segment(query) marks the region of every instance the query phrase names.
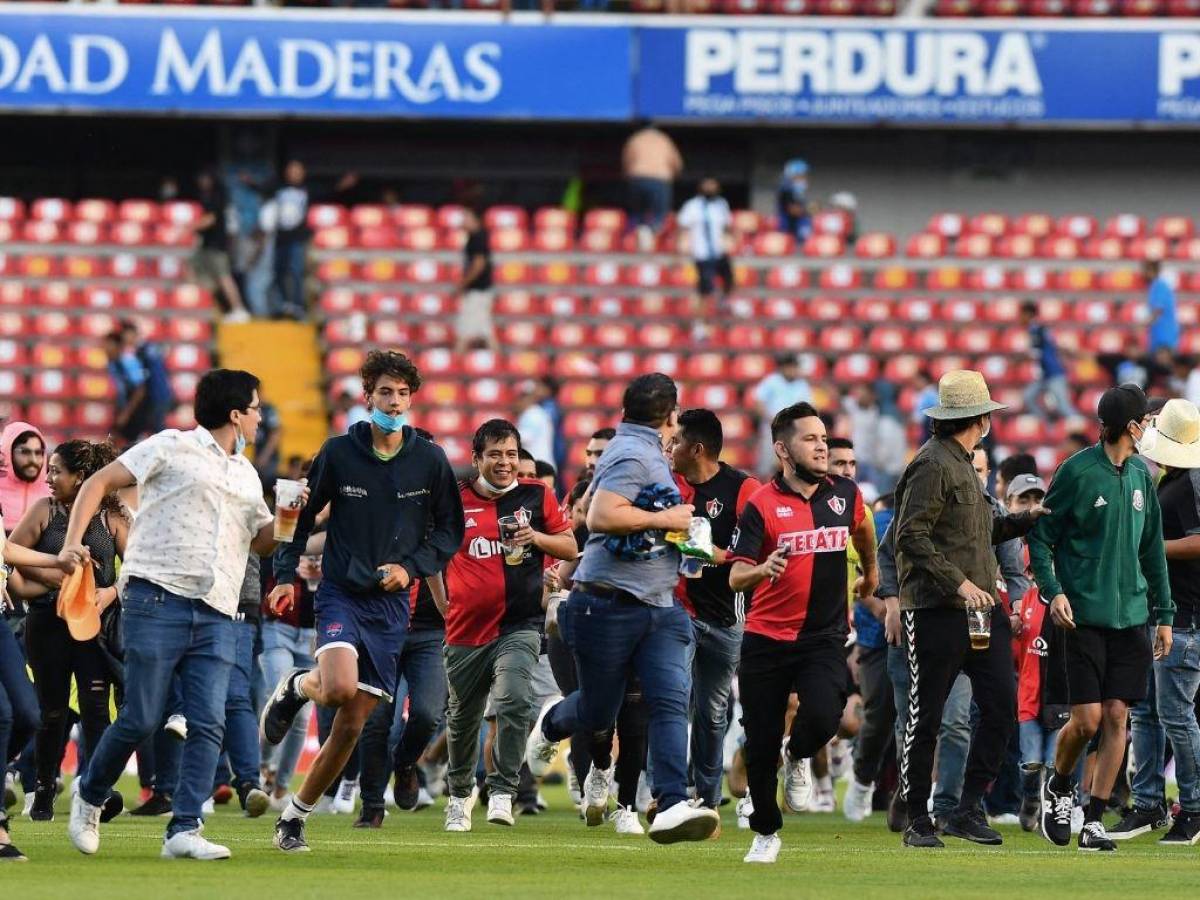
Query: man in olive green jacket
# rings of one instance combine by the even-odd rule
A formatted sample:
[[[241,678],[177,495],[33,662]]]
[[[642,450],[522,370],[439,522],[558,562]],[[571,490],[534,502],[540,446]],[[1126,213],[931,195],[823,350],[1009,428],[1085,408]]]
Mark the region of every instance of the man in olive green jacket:
[[[1058,846],[1069,844],[1074,791],[1071,775],[1090,738],[1100,729],[1101,739],[1079,849],[1110,852],[1117,849],[1100,822],[1125,752],[1128,708],[1146,697],[1151,661],[1169,653],[1174,613],[1162,536],[1162,520],[1154,482],[1145,463],[1135,455],[1148,405],[1145,395],[1136,385],[1123,385],[1104,392],[1097,410],[1103,427],[1101,444],[1078,452],[1059,467],[1044,503],[1051,510],[1029,537],[1031,564],[1042,598],[1050,598],[1051,619],[1066,631],[1066,659],[1071,718],[1059,734],[1054,773],[1042,788],[1041,833]],[[1146,625],[1152,608],[1157,627],[1152,645]]]

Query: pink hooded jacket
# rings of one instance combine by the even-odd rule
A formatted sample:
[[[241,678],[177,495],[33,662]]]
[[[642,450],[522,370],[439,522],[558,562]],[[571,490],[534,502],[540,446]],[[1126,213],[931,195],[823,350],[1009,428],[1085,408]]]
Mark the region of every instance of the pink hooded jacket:
[[[15,473],[12,455],[13,444],[20,435],[31,432],[39,436],[45,444],[45,439],[39,429],[24,421],[12,421],[0,433],[0,447],[5,457],[5,470],[0,477],[0,509],[3,515],[3,524],[6,532],[11,532],[16,526],[28,507],[40,499],[51,495],[46,482],[46,461],[34,482],[22,481]],[[47,445],[46,454],[47,460],[51,451]]]

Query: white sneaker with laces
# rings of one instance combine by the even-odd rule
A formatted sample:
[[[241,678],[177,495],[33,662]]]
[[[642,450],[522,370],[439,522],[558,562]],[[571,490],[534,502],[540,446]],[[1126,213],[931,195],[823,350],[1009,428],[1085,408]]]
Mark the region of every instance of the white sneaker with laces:
[[[451,796],[448,801],[446,809],[444,829],[447,832],[469,832],[472,828],[471,816],[477,793],[473,792],[469,797],[459,797]]]
[[[853,822],[860,822],[869,817],[872,811],[872,798],[875,784],[862,785],[852,775],[843,800],[843,811],[846,819]]]
[[[202,815],[215,815],[215,804],[214,799],[210,796],[202,805]]]
[[[286,808],[292,795],[286,794],[282,797],[278,797],[272,794],[269,801],[269,806],[272,811],[281,812]]]
[[[182,715],[176,714],[168,717],[164,726],[164,730],[180,741],[185,741],[187,737],[187,719]]]
[[[337,813],[333,805],[335,800],[327,795],[323,795],[314,807],[312,814],[332,814]]]
[[[785,742],[783,750],[784,762],[784,796],[786,804],[792,812],[804,812],[813,796],[813,782],[810,759],[792,759]]]
[[[549,701],[541,709],[527,740],[525,756],[525,761],[529,767],[531,774],[536,778],[540,778],[546,774],[558,753],[558,743],[549,741],[545,736],[542,727],[544,719],[548,712],[555,704]]]
[[[770,864],[776,862],[781,846],[781,840],[777,834],[770,835],[756,835],[750,849],[744,858],[744,863]]]
[[[1006,813],[995,816],[988,816],[988,823],[993,826],[1015,826],[1020,825],[1020,820],[1018,815],[1011,813]]]
[[[489,797],[487,819],[488,823],[510,826],[515,824],[512,810],[513,796],[505,794],[491,794]]]
[[[202,836],[200,828],[190,831],[180,832],[163,841],[161,853],[162,858],[209,860],[229,859],[232,852],[227,847],[210,842]]]
[[[593,763],[583,785],[584,799],[584,812],[585,820],[588,826],[597,826],[602,824],[607,810],[612,780],[612,768],[605,770],[599,770]]]
[[[68,835],[73,845],[81,852],[88,855],[94,854],[98,851],[100,842],[98,830],[102,807],[89,804],[81,796],[77,795],[72,799],[70,818],[68,828]]]
[[[1071,823],[1071,832],[1073,836],[1077,836],[1082,832],[1085,821],[1085,811],[1080,805],[1073,808]]]
[[[685,800],[678,802],[669,808],[658,812],[649,830],[649,837],[657,843],[669,844],[684,841],[704,841],[711,837],[720,824],[719,814],[714,810]]]
[[[420,810],[434,805],[434,799],[426,789],[425,787],[419,788],[417,804],[414,811]]]
[[[639,781],[635,804],[638,812],[645,815],[653,799],[652,793],[644,770],[639,774]]]
[[[582,794],[576,773],[574,768],[571,764],[569,753],[567,759],[568,787],[569,795],[573,804],[577,809],[582,803]]]
[[[833,813],[836,808],[836,800],[831,778],[827,775],[818,779],[813,791],[807,808],[808,812],[826,814]]]
[[[853,762],[853,744],[848,740],[841,738],[834,738],[829,745],[829,770],[832,777],[836,780],[850,773]]]
[[[740,830],[748,830],[750,827],[749,819],[754,810],[753,803],[749,795],[737,800],[735,807],[737,819],[737,825]]]
[[[634,808],[618,806],[612,817],[617,835],[644,835],[645,831],[639,820],[637,812]]]
[[[359,785],[357,780],[342,779],[332,805],[332,812],[336,814],[354,814],[355,804],[359,794]]]

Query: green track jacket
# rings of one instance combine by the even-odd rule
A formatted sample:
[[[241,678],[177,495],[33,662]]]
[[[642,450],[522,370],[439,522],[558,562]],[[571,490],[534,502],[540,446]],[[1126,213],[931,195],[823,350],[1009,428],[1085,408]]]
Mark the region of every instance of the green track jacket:
[[[1119,629],[1146,624],[1152,606],[1156,624],[1171,625],[1175,610],[1170,591],[1162,533],[1162,519],[1155,486],[1144,462],[1135,455],[1119,470],[1108,458],[1101,444],[1073,454],[1056,472],[1043,505],[1052,512],[1042,518],[1029,536],[1031,566],[1042,596],[1049,602],[1060,593],[1069,599],[1076,624]]]

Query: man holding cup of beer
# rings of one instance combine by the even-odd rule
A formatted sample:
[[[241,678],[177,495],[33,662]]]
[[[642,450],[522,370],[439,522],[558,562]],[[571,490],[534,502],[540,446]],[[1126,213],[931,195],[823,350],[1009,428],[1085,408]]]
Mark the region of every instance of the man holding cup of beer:
[[[981,717],[971,745],[959,807],[943,822],[943,833],[982,844],[1002,844],[1002,836],[988,825],[980,801],[1000,768],[1016,714],[1015,682],[1011,650],[1011,627],[1005,615],[991,615],[999,569],[993,544],[1027,533],[1041,511],[994,518],[973,465],[973,449],[990,431],[992,414],[1006,407],[993,401],[981,373],[954,370],[941,377],[938,404],[924,412],[933,422],[933,436],[918,452],[896,487],[896,516],[893,526],[899,576],[902,638],[906,646],[910,681],[906,724],[901,747],[900,787],[907,805],[909,823],[902,842],[909,847],[938,848],[943,846],[927,810],[935,745],[947,696],[960,670],[969,676]],[[982,629],[991,621],[986,646]],[[976,629],[970,629],[970,616],[976,616]]]
[[[458,485],[467,523],[461,546],[451,561],[446,576],[447,596],[445,661],[449,692],[447,719],[450,798],[446,808],[445,831],[470,832],[479,744],[478,737],[490,693],[493,699],[497,730],[493,751],[494,769],[488,775],[488,823],[513,826],[513,806],[532,713],[532,675],[541,650],[543,575],[546,559],[574,559],[579,551],[570,525],[549,488],[538,479],[517,479],[521,435],[513,424],[500,418],[482,423],[473,437],[472,458],[478,476]]]

